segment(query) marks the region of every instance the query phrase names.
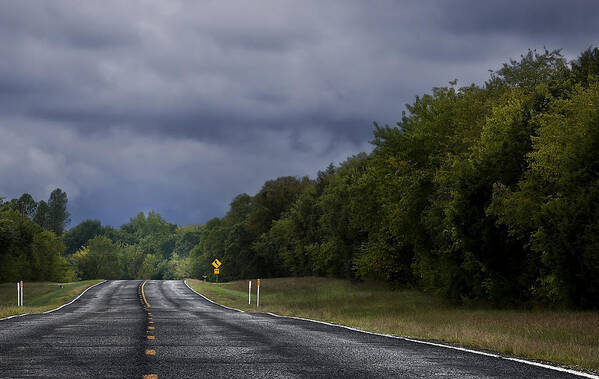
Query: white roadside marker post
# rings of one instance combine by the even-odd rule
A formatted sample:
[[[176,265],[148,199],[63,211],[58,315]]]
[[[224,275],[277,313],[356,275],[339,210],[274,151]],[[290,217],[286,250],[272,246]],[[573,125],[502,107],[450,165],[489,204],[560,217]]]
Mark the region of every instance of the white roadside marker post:
[[[260,279],[257,279],[257,307],[259,307],[260,301]]]
[[[21,304],[20,303],[21,299],[20,294],[20,284],[21,283],[17,282],[17,306],[18,308]]]
[[[20,305],[21,307],[24,306],[23,297],[23,282],[21,279],[20,284],[20,288],[21,286],[20,291],[21,303]]]
[[[249,283],[248,298],[248,304],[251,305],[251,292],[252,282],[250,279]]]

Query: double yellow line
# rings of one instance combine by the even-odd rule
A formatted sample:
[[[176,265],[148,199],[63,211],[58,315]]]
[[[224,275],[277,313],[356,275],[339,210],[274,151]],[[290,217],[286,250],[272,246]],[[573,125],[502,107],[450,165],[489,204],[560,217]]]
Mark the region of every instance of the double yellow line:
[[[152,314],[149,309],[151,306],[147,299],[145,295],[145,286],[148,280],[144,280],[144,281],[141,285],[140,289],[141,295],[141,299],[145,305],[144,309],[147,314],[148,321],[147,332],[147,340],[154,340],[155,336],[153,335],[155,327],[150,325],[154,323],[152,319]],[[148,348],[144,351],[146,356],[154,356],[157,354],[155,349]],[[155,374],[148,374],[141,377],[144,379],[156,379],[159,377]],[[149,346],[146,347],[152,347],[148,341]]]
[[[144,287],[147,282],[147,280],[146,280],[142,283],[141,290],[141,291],[144,303],[145,303],[148,308],[151,307],[151,306],[147,300],[145,296],[144,289]]]

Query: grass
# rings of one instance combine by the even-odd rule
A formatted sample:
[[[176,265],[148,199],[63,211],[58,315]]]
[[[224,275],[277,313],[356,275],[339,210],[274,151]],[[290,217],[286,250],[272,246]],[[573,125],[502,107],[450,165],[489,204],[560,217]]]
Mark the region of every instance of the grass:
[[[0,318],[23,313],[40,313],[60,306],[68,302],[92,285],[102,280],[90,280],[68,283],[34,282],[24,282],[24,307],[16,307],[17,298],[16,283],[0,283]]]
[[[599,369],[599,312],[558,311],[546,310],[502,310],[472,306],[457,306],[442,299],[413,290],[391,290],[380,284],[357,283],[341,280],[311,277],[307,278],[283,278],[262,280],[261,287],[260,309],[255,308],[255,280],[253,284],[252,306],[248,306],[248,281],[240,281],[225,283],[207,283],[197,280],[187,280],[196,291],[221,304],[249,311],[271,312],[282,315],[295,316],[321,320],[381,333],[435,340],[537,360],[546,361],[597,373]]]

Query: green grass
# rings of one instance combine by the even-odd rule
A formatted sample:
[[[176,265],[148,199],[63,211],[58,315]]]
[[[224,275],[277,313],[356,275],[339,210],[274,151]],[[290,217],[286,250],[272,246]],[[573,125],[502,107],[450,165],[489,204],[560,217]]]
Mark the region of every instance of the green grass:
[[[68,302],[85,290],[88,287],[101,281],[102,280],[90,280],[60,284],[62,283],[41,282],[24,282],[24,307],[17,307],[16,283],[0,283],[0,318],[23,313],[40,313],[55,308]]]
[[[241,281],[217,284],[191,280],[187,281],[193,288],[212,300],[224,305],[248,311],[272,312],[276,314],[303,317],[321,320],[381,333],[437,340],[526,358],[551,362],[575,368],[597,372],[599,368],[599,312],[554,311],[550,310],[502,310],[472,306],[458,306],[437,297],[413,290],[391,290],[380,284],[358,284],[342,280],[310,277],[306,278],[283,278],[262,280],[260,306],[257,310],[255,304],[255,280],[253,284],[252,306],[248,306],[248,281]]]

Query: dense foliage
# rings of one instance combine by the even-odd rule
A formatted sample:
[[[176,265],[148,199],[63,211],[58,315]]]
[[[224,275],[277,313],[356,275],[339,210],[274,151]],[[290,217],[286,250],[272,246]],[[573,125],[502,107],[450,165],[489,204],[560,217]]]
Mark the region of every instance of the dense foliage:
[[[158,213],[150,212],[147,216],[141,213],[117,229],[102,225],[98,220],[85,220],[65,233],[65,228],[69,221],[66,193],[58,189],[51,193],[49,200],[37,203],[28,193],[7,202],[0,199],[0,282],[23,281],[59,281],[66,282],[78,279],[138,279],[142,278],[165,279],[177,279],[189,277],[190,261],[188,254],[200,239],[200,225],[179,226],[166,222]]]
[[[117,279],[179,279],[189,277],[190,260],[188,256],[189,251],[199,242],[200,232],[200,227],[195,225],[179,227],[166,221],[158,214],[150,211],[147,216],[140,213],[118,229],[107,226],[102,226],[99,221],[85,220],[65,234],[66,251],[80,278],[85,279],[94,278]]]
[[[531,52],[504,65],[482,86],[435,88],[432,93],[417,97],[396,127],[375,125],[373,153],[355,155],[336,167],[330,166],[313,180],[286,177],[267,182],[256,196],[240,195],[234,199],[226,216],[209,221],[202,230],[200,242],[192,251],[192,272],[196,277],[211,272],[210,262],[216,257],[223,261],[221,275],[226,279],[291,275],[323,275],[356,279],[369,278],[418,287],[457,300],[479,299],[497,303],[544,302],[595,308],[599,302],[599,112],[599,49],[589,49],[569,65],[558,51]]]
[[[24,194],[19,198],[5,202],[0,197],[0,282],[14,282],[20,280],[37,280],[62,281],[67,282],[75,279],[75,273],[69,263],[60,253],[65,249],[60,237],[69,221],[69,215],[66,209],[67,197],[63,191],[57,189],[52,192],[48,201],[42,201],[38,204],[29,194]]]

